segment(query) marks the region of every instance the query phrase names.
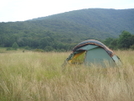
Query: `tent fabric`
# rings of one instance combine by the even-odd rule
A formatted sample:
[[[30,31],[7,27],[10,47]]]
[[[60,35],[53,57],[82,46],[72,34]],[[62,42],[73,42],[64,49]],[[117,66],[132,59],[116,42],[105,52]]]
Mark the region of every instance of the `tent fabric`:
[[[78,48],[88,45],[94,45],[104,48],[111,57],[114,55],[113,51],[109,49],[109,48],[99,41],[92,39],[88,40],[86,40],[80,43],[74,47],[73,52],[77,50]]]
[[[65,65],[66,63],[73,64],[83,64],[87,65],[96,64],[101,66],[106,67],[107,64],[111,65],[109,66],[114,66],[119,63],[120,65],[121,63],[121,62],[119,58],[117,58],[119,57],[115,55],[112,50],[111,50],[106,46],[102,43],[96,40],[90,39],[92,40],[87,40],[82,42],[75,46],[72,52],[69,56],[64,63]]]
[[[85,55],[85,51],[83,51],[79,52],[79,53],[74,55],[69,61],[69,63],[76,64],[82,64],[84,61]]]
[[[91,65],[89,64],[95,64],[99,65],[104,66],[108,64],[111,65],[115,65],[114,61],[113,60],[103,48],[99,47],[92,49],[87,51],[85,59],[85,64]]]
[[[93,45],[87,45],[78,49],[76,50],[89,50],[97,47],[99,46]]]
[[[123,63],[119,60],[121,59],[117,56],[115,55],[112,57],[114,61],[117,65],[121,65]]]

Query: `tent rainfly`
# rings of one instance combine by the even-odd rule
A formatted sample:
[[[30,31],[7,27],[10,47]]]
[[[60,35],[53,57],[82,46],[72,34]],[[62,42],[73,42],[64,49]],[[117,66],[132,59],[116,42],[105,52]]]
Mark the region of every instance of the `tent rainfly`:
[[[66,60],[64,64],[64,65],[67,64],[82,64],[90,66],[90,65],[94,64],[99,66],[106,67],[107,65],[110,66],[115,66],[121,64],[121,62],[118,56],[115,55],[113,51],[108,48],[108,47],[99,41],[98,40],[90,39],[91,40],[86,40],[82,42],[75,46],[72,52],[68,58]]]

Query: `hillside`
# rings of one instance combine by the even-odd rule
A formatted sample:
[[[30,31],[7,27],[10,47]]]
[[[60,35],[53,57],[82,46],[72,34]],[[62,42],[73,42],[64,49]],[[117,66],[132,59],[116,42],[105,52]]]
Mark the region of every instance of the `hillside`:
[[[34,19],[34,20],[39,21],[45,21],[44,23],[48,24],[48,23],[52,25],[52,30],[56,30],[56,29],[55,26],[59,25],[61,28],[61,25],[65,32],[66,29],[70,29],[72,28],[73,33],[80,34],[92,35],[93,33],[93,37],[99,38],[103,38],[101,35],[104,35],[104,38],[107,37],[106,33],[107,34],[110,35],[115,36],[115,37],[119,35],[121,31],[125,30],[129,31],[129,32],[134,34],[134,9],[117,10],[111,9],[82,9],[84,10],[80,10],[68,12],[60,14],[54,15],[51,16]],[[60,30],[58,29],[57,29],[58,32]],[[68,26],[63,26],[66,25]],[[47,27],[49,26],[44,26]],[[95,36],[96,35],[98,36]]]
[[[16,22],[0,23],[0,46],[7,47],[11,47],[14,42],[16,42],[20,47],[24,47],[26,46],[34,48],[39,48],[44,49],[45,47],[51,49],[68,49],[72,46],[78,42],[89,38],[93,38],[101,40],[106,38],[109,37],[118,37],[119,34],[124,30],[125,30],[133,34],[134,34],[134,9],[115,10],[113,9],[82,9],[84,10],[79,10],[53,15],[45,17],[42,17],[22,22]]]

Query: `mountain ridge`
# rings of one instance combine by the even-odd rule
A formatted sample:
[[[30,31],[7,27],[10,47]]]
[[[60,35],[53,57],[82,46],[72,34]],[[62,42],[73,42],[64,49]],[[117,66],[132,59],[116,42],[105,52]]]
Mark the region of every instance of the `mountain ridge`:
[[[101,31],[101,29],[107,32],[111,31],[109,32],[113,34],[116,36],[116,34],[119,35],[121,31],[126,30],[132,33],[134,32],[133,28],[134,26],[134,9],[125,9],[121,10],[111,9],[83,9],[81,10],[77,10],[63,13],[59,14],[52,15],[47,17],[43,17],[36,19],[37,21],[42,20],[60,20],[69,22],[77,24],[81,24],[83,26],[87,26],[87,28],[91,28],[96,29]],[[119,26],[124,26],[120,28]],[[130,26],[130,28],[128,27],[127,26]],[[105,27],[109,27],[110,28],[107,28]],[[111,30],[108,29],[111,28]],[[105,23],[105,26],[104,25]],[[126,24],[126,27],[125,25]]]
[[[132,34],[134,34],[134,9],[114,10],[116,9],[81,9],[83,10],[78,10],[62,13],[49,16],[45,17],[42,17],[25,21],[17,22],[0,23],[0,46],[9,47],[11,47],[14,42],[15,42],[20,46],[22,47],[27,46],[34,48],[42,48],[47,46],[51,46],[51,48],[58,49],[57,47],[62,47],[59,49],[64,49],[70,45],[74,46],[73,45],[83,40],[88,39],[94,38],[95,39],[103,40],[109,37],[113,38],[117,38],[121,33],[124,29]]]

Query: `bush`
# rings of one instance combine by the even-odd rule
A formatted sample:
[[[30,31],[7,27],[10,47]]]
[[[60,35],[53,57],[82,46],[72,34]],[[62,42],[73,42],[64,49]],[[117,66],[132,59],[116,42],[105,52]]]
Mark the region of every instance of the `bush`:
[[[13,48],[11,47],[6,48],[7,52],[9,50],[13,50]]]
[[[15,41],[12,46],[13,49],[16,50],[20,47],[18,45]]]
[[[31,49],[29,46],[25,46],[24,49],[29,50]]]
[[[40,49],[36,49],[33,51],[38,52],[44,52],[44,50]]]
[[[134,44],[130,46],[130,49],[134,50]]]
[[[49,46],[46,46],[44,50],[48,52],[49,51],[53,51],[54,50],[53,47]]]

